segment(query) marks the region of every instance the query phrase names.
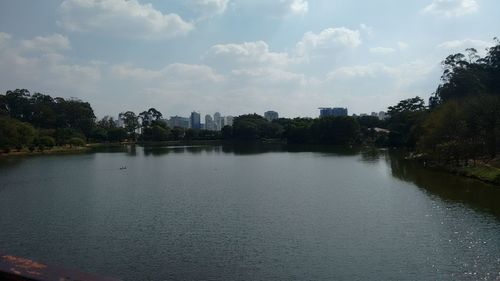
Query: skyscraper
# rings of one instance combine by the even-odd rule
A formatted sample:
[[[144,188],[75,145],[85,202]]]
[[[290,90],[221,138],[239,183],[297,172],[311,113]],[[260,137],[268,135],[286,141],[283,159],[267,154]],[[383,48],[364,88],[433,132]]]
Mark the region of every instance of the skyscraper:
[[[205,129],[207,130],[211,130],[211,131],[215,130],[214,122],[212,116],[208,114],[205,117]]]
[[[220,131],[222,127],[221,126],[221,114],[218,112],[217,111],[214,115],[215,130]]]
[[[233,116],[226,116],[225,119],[225,125],[230,126],[234,125],[233,124]]]
[[[266,111],[264,114],[265,119],[266,119],[271,122],[271,121],[275,120],[279,118],[279,116],[278,112],[274,111]]]
[[[191,114],[190,119],[190,127],[193,129],[201,129],[201,127],[200,114],[196,112],[193,111]]]

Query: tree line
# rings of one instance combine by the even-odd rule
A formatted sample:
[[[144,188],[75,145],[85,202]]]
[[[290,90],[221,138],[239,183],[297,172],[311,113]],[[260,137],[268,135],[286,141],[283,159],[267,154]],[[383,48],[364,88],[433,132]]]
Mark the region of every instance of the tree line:
[[[271,122],[257,114],[248,114],[235,117],[232,126],[226,126],[220,131],[196,130],[177,127],[169,128],[161,113],[153,107],[138,114],[131,111],[120,113],[118,121],[108,115],[98,121],[89,103],[76,99],[65,99],[19,89],[0,95],[0,149],[4,150],[28,148],[33,149],[42,149],[56,145],[81,145],[87,142],[119,142],[128,141],[137,142],[183,140],[231,140],[252,141],[275,139],[297,144],[372,145],[404,148],[421,153],[430,160],[447,163],[467,164],[471,161],[492,159],[496,157],[500,146],[500,41],[495,38],[495,46],[488,49],[485,57],[480,57],[475,49],[467,49],[465,54],[460,53],[450,55],[442,62],[443,72],[440,85],[431,96],[427,105],[421,97],[408,98],[388,108],[388,117],[385,121],[372,116],[354,116],[311,118],[280,118]]]

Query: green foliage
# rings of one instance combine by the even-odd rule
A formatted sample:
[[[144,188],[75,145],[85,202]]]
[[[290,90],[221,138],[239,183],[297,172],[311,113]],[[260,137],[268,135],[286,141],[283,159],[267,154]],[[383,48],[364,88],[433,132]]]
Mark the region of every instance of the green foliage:
[[[425,106],[424,100],[417,96],[413,98],[402,100],[397,105],[388,107],[389,118],[387,121],[387,129],[390,131],[388,139],[388,145],[394,147],[404,147],[412,149],[416,147],[417,141],[420,136],[422,128],[422,124],[425,118],[428,113]]]
[[[5,117],[0,117],[0,149],[5,151],[9,151],[13,148],[19,150],[30,145],[33,141],[35,137],[36,133],[35,129],[29,124],[24,122],[19,121],[15,119],[3,116]]]
[[[85,146],[85,142],[82,138],[74,137],[70,139],[68,143],[71,146],[76,146],[78,147]]]
[[[234,138],[246,140],[254,140],[265,139],[280,138],[283,132],[283,127],[278,123],[272,123],[263,117],[259,115],[255,114],[249,114],[245,115],[242,115],[234,118],[233,125],[233,130],[232,134]]]
[[[500,148],[500,86],[499,82],[500,72],[500,42],[496,40],[497,45],[489,49],[488,53],[484,58],[480,58],[475,49],[467,49],[467,55],[461,54],[454,54],[447,57],[443,63],[444,70],[442,77],[442,83],[438,88],[431,99],[432,111],[423,123],[423,134],[419,141],[419,149],[426,154],[428,158],[449,164],[462,165],[469,165],[470,159],[475,163],[476,159],[491,159],[495,158]]]
[[[40,151],[42,151],[46,148],[52,149],[55,145],[55,139],[49,136],[42,136],[35,141],[35,143],[38,147]]]
[[[388,114],[392,117],[399,114],[402,114],[410,112],[417,112],[422,111],[426,109],[424,100],[417,96],[416,97],[407,99],[400,101],[397,105],[388,107]]]
[[[127,111],[127,112],[119,114],[119,118],[122,119],[125,125],[125,129],[126,129],[130,137],[135,140],[136,137],[135,132],[139,127],[139,118],[135,113],[131,111]]]
[[[0,115],[8,116],[21,121],[29,123],[36,128],[53,129],[71,129],[85,136],[89,136],[95,124],[95,116],[90,104],[76,99],[51,98],[51,96],[38,93],[31,95],[29,91],[25,89],[17,89],[13,91],[7,91],[5,95],[0,95]]]
[[[343,145],[352,144],[356,143],[359,139],[360,132],[360,128],[359,124],[355,118],[351,117],[324,117],[322,118],[315,119],[310,129],[313,140],[320,143],[326,144]]]
[[[127,137],[127,131],[123,128],[109,128],[107,132],[107,140],[111,142],[120,142],[124,141]]]

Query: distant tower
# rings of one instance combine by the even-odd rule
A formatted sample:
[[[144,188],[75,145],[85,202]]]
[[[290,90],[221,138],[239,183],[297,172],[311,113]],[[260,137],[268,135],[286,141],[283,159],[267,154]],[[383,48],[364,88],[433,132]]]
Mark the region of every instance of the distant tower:
[[[264,114],[265,119],[266,119],[271,122],[271,121],[275,120],[279,118],[279,116],[278,112],[274,111],[266,111]]]
[[[208,114],[205,117],[205,129],[207,130],[211,130],[211,131],[215,130],[214,126],[214,122],[212,116]]]
[[[201,129],[201,125],[200,114],[196,112],[193,111],[191,114],[190,119],[190,125],[192,129]]]
[[[348,116],[348,112],[347,108],[342,108],[338,107],[332,108],[327,108],[321,107],[320,110],[320,117],[335,116],[335,117],[344,116]]]
[[[215,129],[216,130],[218,131],[221,130],[221,114],[218,112],[217,111],[214,115],[214,119]]]
[[[230,126],[234,125],[233,124],[233,116],[226,116],[225,119],[225,125]]]

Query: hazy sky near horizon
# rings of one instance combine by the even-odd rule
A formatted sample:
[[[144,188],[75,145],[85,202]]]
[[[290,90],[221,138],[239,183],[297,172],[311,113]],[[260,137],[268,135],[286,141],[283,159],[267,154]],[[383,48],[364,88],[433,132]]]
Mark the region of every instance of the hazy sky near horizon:
[[[137,113],[154,106],[166,116],[178,115],[187,116],[194,110],[204,115],[218,111],[228,116],[276,109],[284,117],[318,116],[318,107],[347,106],[351,114],[384,110],[402,99],[418,95],[426,99],[438,87],[441,70],[440,62],[449,54],[474,46],[483,55],[485,49],[493,44],[493,37],[500,36],[500,0],[386,0],[372,1],[350,0],[112,0],[24,0],[4,1],[0,2],[0,91],[21,88],[61,97],[76,97],[91,103],[98,117],[117,114],[128,109]]]

